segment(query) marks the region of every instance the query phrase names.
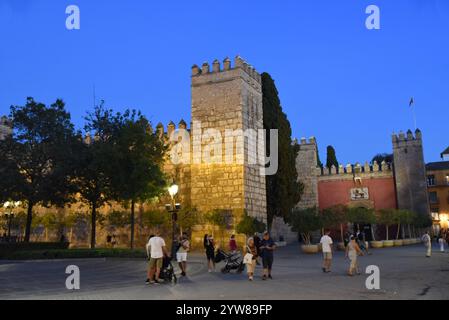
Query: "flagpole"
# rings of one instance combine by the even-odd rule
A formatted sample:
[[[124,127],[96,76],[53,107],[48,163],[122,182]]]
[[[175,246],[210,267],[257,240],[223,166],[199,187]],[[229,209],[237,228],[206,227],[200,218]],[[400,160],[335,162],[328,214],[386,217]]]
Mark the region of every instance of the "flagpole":
[[[417,129],[417,123],[415,110],[414,106],[415,108],[415,101],[413,97],[412,97],[410,101],[409,108],[410,106],[412,110],[412,114],[414,123],[415,132]]]

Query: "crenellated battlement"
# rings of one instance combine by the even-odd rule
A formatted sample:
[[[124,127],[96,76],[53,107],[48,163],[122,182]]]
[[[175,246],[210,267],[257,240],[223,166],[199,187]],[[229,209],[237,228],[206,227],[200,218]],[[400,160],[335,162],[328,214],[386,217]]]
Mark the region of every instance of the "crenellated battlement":
[[[313,136],[308,139],[307,139],[304,137],[302,137],[300,141],[300,145],[315,145],[315,146],[317,145],[316,138]]]
[[[392,137],[393,147],[396,148],[405,147],[411,145],[418,145],[422,144],[422,134],[420,130],[418,129],[417,128],[414,134],[411,130],[406,131],[408,132],[406,133],[402,132],[402,131],[398,134],[393,133]]]
[[[164,139],[169,140],[172,134],[178,130],[186,130],[190,132],[190,130],[187,125],[187,123],[183,120],[182,120],[178,123],[178,127],[172,120],[166,127],[161,123],[159,123],[156,127],[156,132],[159,137]]]
[[[237,56],[234,61],[234,66],[231,64],[231,59],[227,57],[223,61],[223,66],[218,59],[213,61],[212,66],[208,62],[204,62],[200,67],[197,65],[192,66],[192,77],[197,77],[214,74],[225,73],[229,71],[237,70],[239,69],[244,71],[250,78],[254,79],[257,83],[261,84],[261,76],[256,70],[256,69],[239,56]]]
[[[341,165],[340,164],[338,168],[334,166],[330,168],[324,167],[319,170],[319,176],[329,176],[336,175],[340,176],[349,175],[353,176],[361,174],[370,174],[387,173],[392,173],[392,165],[384,161],[382,163],[374,162],[374,165],[367,162],[363,165],[359,163],[353,164],[348,164],[345,166]]]

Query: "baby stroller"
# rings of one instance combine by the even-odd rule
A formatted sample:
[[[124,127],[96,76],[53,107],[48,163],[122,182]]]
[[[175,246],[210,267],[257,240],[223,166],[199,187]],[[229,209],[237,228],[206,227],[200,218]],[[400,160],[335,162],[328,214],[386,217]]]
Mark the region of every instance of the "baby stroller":
[[[236,273],[242,273],[244,269],[243,258],[240,252],[232,253],[227,253],[222,250],[218,250],[218,251],[215,258],[215,263],[220,263],[218,262],[225,261],[225,265],[221,270],[222,273],[229,273],[233,270],[236,270]]]
[[[171,282],[172,284],[176,284],[177,282],[177,278],[174,271],[174,268],[171,262],[171,258],[165,257],[163,259],[163,263],[159,278],[164,281],[167,282]]]

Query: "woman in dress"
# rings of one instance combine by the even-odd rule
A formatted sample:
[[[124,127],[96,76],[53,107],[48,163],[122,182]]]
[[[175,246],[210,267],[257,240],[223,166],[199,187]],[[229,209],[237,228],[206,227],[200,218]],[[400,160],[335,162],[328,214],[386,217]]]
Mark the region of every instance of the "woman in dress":
[[[346,249],[346,258],[349,258],[350,262],[350,266],[348,272],[348,276],[353,276],[355,271],[357,274],[361,274],[360,273],[358,269],[358,264],[357,259],[358,255],[363,255],[363,253],[360,248],[356,241],[356,238],[353,236],[351,236],[350,241],[347,246]]]

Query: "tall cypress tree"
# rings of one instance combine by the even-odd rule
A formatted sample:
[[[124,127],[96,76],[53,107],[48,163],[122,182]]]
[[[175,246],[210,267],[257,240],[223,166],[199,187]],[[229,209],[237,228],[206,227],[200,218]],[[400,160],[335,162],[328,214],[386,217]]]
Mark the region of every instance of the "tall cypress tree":
[[[327,158],[326,167],[330,169],[331,169],[332,166],[335,166],[337,169],[339,166],[339,162],[337,161],[336,154],[335,150],[333,146],[328,146],[327,149]]]
[[[277,88],[276,87],[274,81],[268,73],[262,73],[262,79],[263,101],[264,127],[267,131],[267,153],[271,155],[270,146],[270,138],[268,129],[278,129],[278,158],[279,166],[276,175],[266,176],[268,225],[270,226],[275,216],[282,217],[287,220],[291,211],[300,200],[303,189],[303,185],[298,181],[298,177],[296,169],[296,160],[299,149],[298,144],[292,142],[292,132],[291,127],[286,115],[282,110]]]

